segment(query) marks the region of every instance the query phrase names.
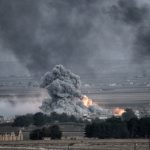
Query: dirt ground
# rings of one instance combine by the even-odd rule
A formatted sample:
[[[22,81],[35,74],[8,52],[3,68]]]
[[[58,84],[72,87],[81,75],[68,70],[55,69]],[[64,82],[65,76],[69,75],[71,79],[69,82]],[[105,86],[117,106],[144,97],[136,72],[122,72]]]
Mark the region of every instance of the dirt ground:
[[[146,139],[122,139],[106,139],[102,140],[94,139],[84,139],[82,140],[55,140],[43,141],[45,140],[37,141],[26,141],[8,142],[1,142],[0,145],[0,150],[150,150],[150,140]]]

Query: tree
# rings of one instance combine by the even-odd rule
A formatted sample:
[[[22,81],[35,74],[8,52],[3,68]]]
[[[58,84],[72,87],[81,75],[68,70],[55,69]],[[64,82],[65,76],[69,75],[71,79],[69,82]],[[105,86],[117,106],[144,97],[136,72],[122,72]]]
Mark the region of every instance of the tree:
[[[85,126],[85,136],[88,137],[92,137],[92,131],[91,124],[89,124]]]
[[[141,118],[139,121],[139,125],[140,125],[139,129],[140,133],[140,137],[146,138],[150,138],[150,117],[143,117],[145,118]]]
[[[35,140],[42,140],[43,136],[43,134],[41,130],[39,129],[35,129],[37,130],[33,130],[30,134],[30,139]]]
[[[59,127],[60,126],[54,125],[50,127],[49,126],[50,131],[50,135],[51,139],[61,139],[62,135],[62,133]]]
[[[96,137],[101,139],[106,138],[127,138],[129,134],[128,131],[127,127],[125,122],[124,122],[119,118],[111,118],[109,119],[108,119],[104,121],[97,120],[93,120],[93,122],[92,123],[87,125],[85,128],[85,135],[88,137]]]
[[[129,121],[130,119],[137,118],[137,117],[134,113],[132,109],[127,108],[126,110],[122,115],[122,120],[125,121]]]
[[[43,127],[42,129],[42,133],[43,137],[50,137],[51,135],[51,133],[50,128]]]
[[[54,112],[49,115],[44,114],[40,112],[39,112],[35,114],[28,114],[21,116],[17,116],[14,120],[13,124],[11,125],[15,126],[19,126],[22,127],[26,126],[33,125],[33,124],[37,126],[42,126],[46,124],[46,123],[57,122],[55,121],[62,122],[80,122],[80,123],[84,121],[80,118],[81,119],[78,119],[74,116],[72,115],[70,116],[65,113],[59,114],[58,114],[55,112]]]
[[[75,116],[71,115],[69,118],[70,122],[78,122]]]
[[[128,121],[127,122],[127,126],[129,133],[129,137],[131,138],[135,138],[139,137],[139,122],[138,118],[133,118]]]
[[[13,126],[26,127],[32,124],[33,124],[33,115],[31,114],[26,114],[28,115],[18,116],[14,119]]]
[[[34,113],[33,119],[34,125],[39,126],[41,126],[45,124],[46,122],[46,115],[42,114],[44,113],[39,112],[35,114]]]
[[[109,125],[107,130],[105,131],[108,132],[108,137],[115,138],[127,138],[129,134],[128,131],[127,127],[125,122],[120,119],[122,118],[117,118],[113,117],[111,118],[106,120],[106,123],[110,123],[107,125]]]

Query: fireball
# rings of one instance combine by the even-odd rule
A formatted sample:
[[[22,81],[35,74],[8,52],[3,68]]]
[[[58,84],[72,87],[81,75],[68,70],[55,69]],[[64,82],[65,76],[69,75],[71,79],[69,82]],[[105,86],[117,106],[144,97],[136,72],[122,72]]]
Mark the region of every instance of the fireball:
[[[113,110],[114,116],[122,116],[123,113],[126,112],[125,109],[117,107],[118,108],[116,108]]]
[[[83,95],[82,100],[84,106],[88,107],[93,105],[93,103],[92,99],[89,98],[85,95]]]

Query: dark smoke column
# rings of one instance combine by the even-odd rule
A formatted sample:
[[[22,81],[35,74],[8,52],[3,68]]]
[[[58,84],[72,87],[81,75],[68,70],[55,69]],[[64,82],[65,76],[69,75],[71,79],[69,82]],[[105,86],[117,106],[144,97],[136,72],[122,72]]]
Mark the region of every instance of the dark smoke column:
[[[49,98],[44,100],[42,105],[41,108],[44,112],[50,113],[53,112],[62,113],[66,113],[69,115],[74,115],[78,117],[81,117],[86,114],[86,115],[90,116],[93,114],[100,115],[104,112],[106,112],[107,111],[101,108],[97,105],[94,105],[90,107],[86,107],[83,105],[81,92],[80,89],[81,84],[80,79],[80,77],[76,75],[69,70],[68,70],[61,65],[56,65],[51,72],[48,72],[43,76],[41,86],[42,88],[46,88],[48,91],[50,97]]]

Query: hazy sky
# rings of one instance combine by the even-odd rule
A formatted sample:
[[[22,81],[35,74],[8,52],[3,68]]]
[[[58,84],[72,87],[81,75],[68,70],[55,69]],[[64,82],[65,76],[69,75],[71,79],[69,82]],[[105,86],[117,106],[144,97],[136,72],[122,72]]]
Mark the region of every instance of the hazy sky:
[[[139,70],[144,71],[149,68],[150,46],[150,31],[149,27],[150,17],[150,2],[147,0],[82,0],[15,0],[0,0],[0,62],[7,61],[11,61],[19,63],[18,68],[23,68],[24,72],[30,71],[29,72],[35,75],[45,72],[57,64],[62,64],[76,72],[80,75],[85,74],[92,77],[98,77],[102,74],[113,73],[128,72],[139,69]],[[19,74],[19,69],[17,69],[16,74]],[[10,70],[10,72],[15,69]]]

